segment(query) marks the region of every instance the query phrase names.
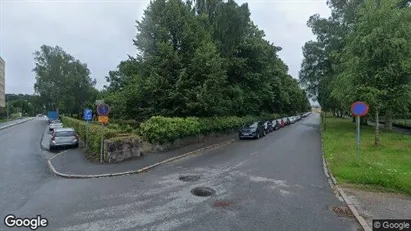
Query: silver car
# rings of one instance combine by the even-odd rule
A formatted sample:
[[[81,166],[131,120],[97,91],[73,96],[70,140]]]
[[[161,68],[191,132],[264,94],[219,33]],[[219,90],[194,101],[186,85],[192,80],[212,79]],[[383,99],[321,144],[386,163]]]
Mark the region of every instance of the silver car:
[[[78,138],[78,136],[73,128],[56,128],[58,129],[54,129],[50,142],[49,146],[51,150],[57,147],[70,146],[78,147],[79,143]]]

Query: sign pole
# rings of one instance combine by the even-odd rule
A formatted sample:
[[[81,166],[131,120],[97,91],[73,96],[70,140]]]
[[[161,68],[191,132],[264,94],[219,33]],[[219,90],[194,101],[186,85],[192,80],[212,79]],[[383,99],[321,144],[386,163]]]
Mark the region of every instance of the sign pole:
[[[89,129],[89,122],[87,119],[87,123],[86,138],[85,147],[87,150],[88,143]]]
[[[356,120],[357,124],[357,160],[360,160],[360,116],[357,116],[356,118],[357,122]]]

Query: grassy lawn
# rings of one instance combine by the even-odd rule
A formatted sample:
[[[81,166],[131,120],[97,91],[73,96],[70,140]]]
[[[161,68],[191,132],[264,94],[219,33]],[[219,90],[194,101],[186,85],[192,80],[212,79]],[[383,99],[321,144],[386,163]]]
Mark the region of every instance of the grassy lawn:
[[[324,152],[330,167],[331,171],[339,183],[353,183],[390,191],[406,193],[411,196],[411,135],[403,135],[396,133],[380,131],[381,146],[377,147],[374,144],[374,134],[375,128],[370,126],[362,126],[361,131],[361,156],[360,161],[356,161],[356,128],[354,123],[350,119],[330,118],[327,121],[326,131],[323,134],[323,138]]]

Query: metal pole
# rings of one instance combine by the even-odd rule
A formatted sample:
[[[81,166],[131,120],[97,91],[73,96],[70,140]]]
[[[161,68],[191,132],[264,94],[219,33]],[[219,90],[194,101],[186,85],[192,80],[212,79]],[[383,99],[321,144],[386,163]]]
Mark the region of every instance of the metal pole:
[[[103,143],[104,138],[103,140],[103,135],[101,136],[101,140],[100,155],[100,163],[104,162],[103,161],[103,149],[104,141]]]
[[[6,95],[6,100],[7,114],[7,119],[9,122],[9,103],[10,103],[8,99],[9,97],[10,96]]]
[[[356,119],[357,119],[357,160],[361,159],[360,158],[360,118],[358,115]]]
[[[89,134],[88,136],[89,130],[89,122],[87,119],[87,128],[86,135],[85,148],[87,149],[88,138]]]

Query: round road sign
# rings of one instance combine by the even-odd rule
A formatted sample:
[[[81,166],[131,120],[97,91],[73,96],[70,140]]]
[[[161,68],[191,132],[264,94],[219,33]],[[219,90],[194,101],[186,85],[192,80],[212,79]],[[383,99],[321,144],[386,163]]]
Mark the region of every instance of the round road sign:
[[[351,106],[351,111],[354,116],[364,116],[368,113],[369,109],[369,106],[365,103],[361,101],[360,101],[353,103]]]
[[[109,113],[110,109],[108,105],[106,104],[99,104],[97,107],[97,112],[99,116],[107,116]]]

